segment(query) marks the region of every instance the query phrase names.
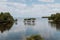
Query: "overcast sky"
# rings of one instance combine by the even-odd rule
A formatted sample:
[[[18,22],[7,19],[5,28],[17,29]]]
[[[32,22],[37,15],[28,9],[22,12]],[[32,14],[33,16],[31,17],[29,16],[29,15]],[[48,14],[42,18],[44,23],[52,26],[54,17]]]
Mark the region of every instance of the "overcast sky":
[[[48,15],[53,13],[60,12],[60,0],[0,0],[0,13],[1,11],[4,12],[9,12],[15,17],[39,17]]]

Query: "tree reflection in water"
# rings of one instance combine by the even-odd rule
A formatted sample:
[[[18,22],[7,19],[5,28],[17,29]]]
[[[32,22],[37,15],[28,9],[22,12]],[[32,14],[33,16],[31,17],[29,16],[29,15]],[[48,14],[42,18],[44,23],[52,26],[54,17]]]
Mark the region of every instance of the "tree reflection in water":
[[[24,25],[28,25],[33,26],[35,25],[35,22],[24,22]]]
[[[28,19],[24,19],[24,25],[31,25],[29,26],[34,25],[35,25],[35,20],[37,19],[33,18],[26,18]]]
[[[10,30],[13,24],[13,21],[12,23],[8,23],[3,25],[3,24],[0,23],[0,29],[1,33],[2,33],[7,30]]]
[[[59,22],[57,23],[48,23],[52,26],[50,27],[54,27],[58,30],[60,30],[60,23]]]

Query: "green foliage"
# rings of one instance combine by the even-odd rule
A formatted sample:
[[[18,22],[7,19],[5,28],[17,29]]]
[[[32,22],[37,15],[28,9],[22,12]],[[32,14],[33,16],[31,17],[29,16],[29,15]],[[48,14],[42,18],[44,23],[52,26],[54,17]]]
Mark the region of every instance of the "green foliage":
[[[55,14],[51,14],[51,16],[47,19],[51,20],[54,20],[56,15]]]
[[[36,20],[36,18],[26,18],[23,20]]]
[[[4,12],[6,13],[1,12],[0,15],[0,30],[2,34],[5,30],[9,30],[12,26],[14,22],[14,20],[12,16],[11,16],[9,12]]]
[[[47,19],[52,20],[55,22],[59,22],[60,20],[60,13],[55,13],[57,14],[51,14],[51,16]]]
[[[8,21],[13,22],[14,20],[12,16],[11,16],[9,12],[4,12],[6,13],[1,12],[0,15],[0,21],[4,21],[2,22],[6,21],[7,22]]]
[[[26,39],[29,40],[43,40],[43,38],[39,35],[33,35],[28,38]]]

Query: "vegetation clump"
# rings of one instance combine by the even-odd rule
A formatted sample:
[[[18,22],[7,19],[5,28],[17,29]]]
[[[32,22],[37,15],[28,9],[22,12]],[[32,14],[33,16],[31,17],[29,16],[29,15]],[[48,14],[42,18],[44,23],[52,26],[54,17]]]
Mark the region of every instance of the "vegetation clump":
[[[49,20],[53,20],[53,22],[60,22],[60,13],[55,13],[57,14],[51,14],[51,16],[47,19]]]
[[[4,23],[13,22],[14,20],[12,16],[11,16],[9,12],[3,12],[5,13],[1,12],[0,15],[0,23]]]
[[[43,40],[43,38],[39,35],[33,35],[28,38],[26,39],[29,40]]]
[[[26,18],[23,20],[36,20],[36,18]]]

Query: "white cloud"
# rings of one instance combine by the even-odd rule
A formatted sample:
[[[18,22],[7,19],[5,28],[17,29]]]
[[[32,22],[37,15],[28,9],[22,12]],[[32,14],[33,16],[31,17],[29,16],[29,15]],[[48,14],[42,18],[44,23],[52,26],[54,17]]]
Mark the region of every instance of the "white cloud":
[[[54,2],[54,0],[39,0],[37,1],[48,2]]]
[[[23,9],[28,5],[21,3],[16,3],[10,2],[12,3],[8,3],[8,5],[12,6],[19,9],[23,8]]]
[[[60,8],[60,4],[59,3],[55,3],[53,4],[47,4],[47,6],[54,8]]]
[[[8,2],[10,3],[6,2],[1,2],[0,5],[0,12],[3,11],[8,11],[12,13],[10,14],[13,14],[15,16],[20,16],[24,17],[22,16],[26,17],[24,16],[28,17],[28,16],[32,17],[41,16],[48,15],[53,13],[60,12],[60,4],[56,3],[52,4],[32,4],[32,6],[29,6],[25,4],[21,3],[16,3]],[[7,7],[7,5],[8,5],[8,6]]]
[[[4,2],[8,0],[0,0],[0,2]]]
[[[0,12],[4,11],[2,12],[4,12],[8,11],[6,3],[4,3],[0,2]]]

